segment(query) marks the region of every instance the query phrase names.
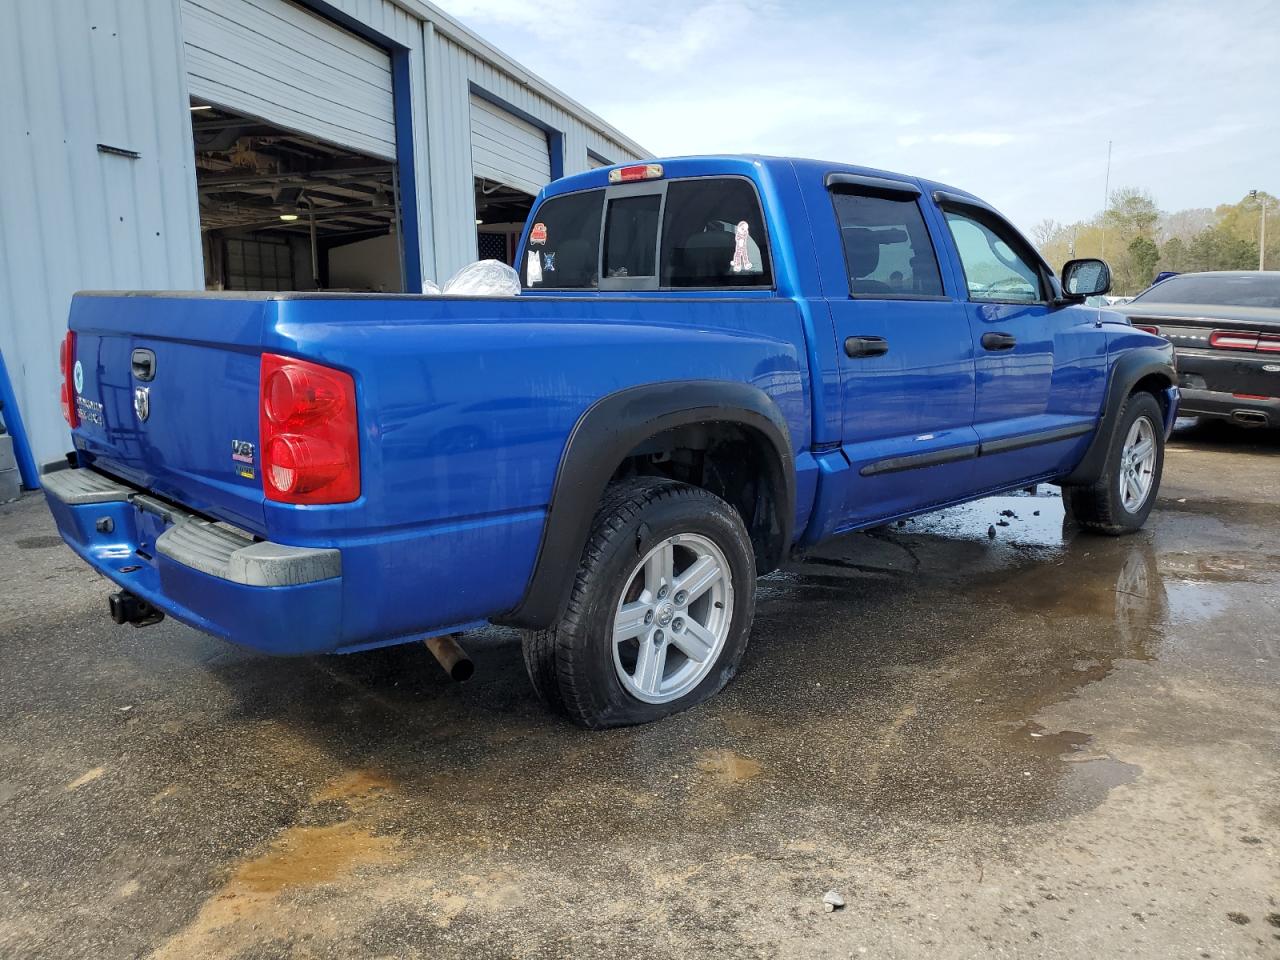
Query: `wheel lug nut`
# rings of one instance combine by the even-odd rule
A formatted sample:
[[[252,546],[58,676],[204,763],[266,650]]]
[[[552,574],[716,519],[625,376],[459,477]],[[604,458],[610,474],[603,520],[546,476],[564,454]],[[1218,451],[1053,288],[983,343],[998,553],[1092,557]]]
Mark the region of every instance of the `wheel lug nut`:
[[[665,598],[668,593],[668,589],[665,585],[659,589],[657,596],[660,600]]]
[[[683,618],[677,618],[672,622],[672,627],[674,631],[679,632],[683,630],[685,625]]]
[[[653,619],[654,615],[653,611],[651,609],[646,611],[644,619],[644,623],[647,625],[651,623]]]
[[[653,636],[654,644],[662,644],[665,640],[665,633],[661,630],[656,630]]]
[[[677,605],[684,605],[688,598],[686,591],[682,590],[676,593],[674,600]]]

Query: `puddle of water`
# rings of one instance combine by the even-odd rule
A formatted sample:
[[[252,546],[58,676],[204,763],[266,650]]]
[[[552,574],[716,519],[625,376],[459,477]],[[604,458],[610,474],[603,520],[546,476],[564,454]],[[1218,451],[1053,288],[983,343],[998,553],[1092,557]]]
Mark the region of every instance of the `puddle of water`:
[[[984,540],[1030,547],[1061,547],[1070,541],[1074,528],[1066,521],[1064,503],[1056,488],[1045,488],[1032,495],[1027,494],[995,496],[924,515],[907,522],[903,532],[932,534],[950,539]]]

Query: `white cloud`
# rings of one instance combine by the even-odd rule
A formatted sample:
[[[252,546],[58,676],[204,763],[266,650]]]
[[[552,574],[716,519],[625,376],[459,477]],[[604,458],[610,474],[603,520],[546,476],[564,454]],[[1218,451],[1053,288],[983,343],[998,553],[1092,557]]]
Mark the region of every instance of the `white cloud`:
[[[895,5],[814,0],[648,0],[644,4],[597,0],[436,0],[487,39],[660,155],[706,152],[751,152],[820,157],[945,179],[993,202],[1025,227],[1046,216],[1065,221],[1091,214],[1100,207],[1108,140],[1114,141],[1112,185],[1149,188],[1165,208],[1205,206],[1236,198],[1252,187],[1278,192],[1280,130],[1265,100],[1265,79],[1280,74],[1280,4],[1269,0],[1135,0],[1124,5],[1088,0],[1062,6],[1013,0],[901,0]]]

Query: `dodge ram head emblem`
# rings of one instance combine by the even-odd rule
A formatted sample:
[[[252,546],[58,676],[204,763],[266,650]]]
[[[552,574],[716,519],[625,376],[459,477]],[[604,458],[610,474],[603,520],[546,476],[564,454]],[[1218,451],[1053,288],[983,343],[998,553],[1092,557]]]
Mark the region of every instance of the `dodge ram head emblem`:
[[[134,393],[134,409],[139,421],[147,421],[150,411],[149,391],[149,387],[136,387]]]

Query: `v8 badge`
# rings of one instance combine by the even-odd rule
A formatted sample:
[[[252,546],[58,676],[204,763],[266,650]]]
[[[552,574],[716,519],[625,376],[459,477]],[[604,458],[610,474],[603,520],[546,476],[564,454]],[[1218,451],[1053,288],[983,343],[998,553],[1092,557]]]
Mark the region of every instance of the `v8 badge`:
[[[149,388],[145,387],[136,387],[134,393],[134,407],[135,413],[139,421],[145,422],[149,417],[150,411]]]

